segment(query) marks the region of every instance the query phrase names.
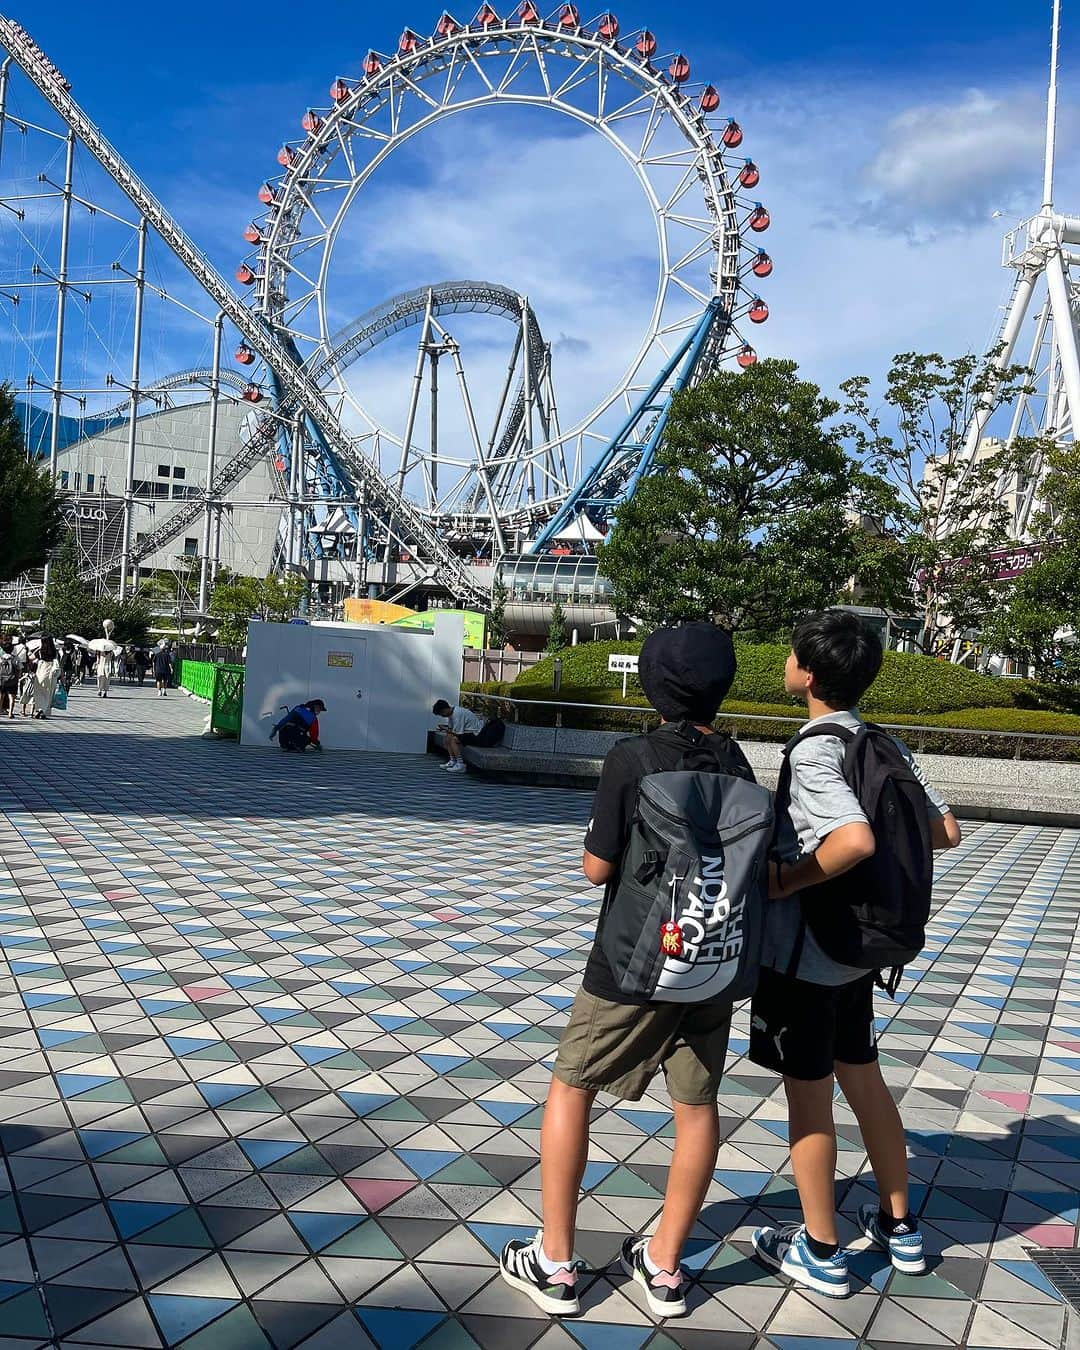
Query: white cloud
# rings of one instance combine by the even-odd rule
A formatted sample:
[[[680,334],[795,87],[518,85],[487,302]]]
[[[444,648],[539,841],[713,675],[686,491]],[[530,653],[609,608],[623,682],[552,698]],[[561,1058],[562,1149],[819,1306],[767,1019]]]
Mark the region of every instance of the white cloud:
[[[1044,101],[1033,89],[995,96],[974,87],[956,102],[918,104],[904,109],[889,121],[879,150],[865,169],[864,182],[871,199],[867,219],[886,228],[913,234],[927,227],[957,230],[984,220],[993,209],[1007,210],[1015,204],[1033,210],[1032,190],[1041,178],[1045,117]],[[1063,140],[1074,119],[1068,109],[1062,119]]]
[[[1041,184],[1041,146],[1035,133],[1039,92],[1015,90],[1007,100],[1023,127],[1001,156],[974,153],[986,95],[966,95],[953,121],[917,92],[885,87],[851,86],[794,90],[745,104],[747,148],[763,168],[760,194],[772,212],[773,227],[764,239],[777,264],[773,277],[761,287],[771,306],[770,322],[754,336],[760,353],[794,357],[808,374],[831,390],[845,377],[864,372],[880,382],[894,353],[909,350],[942,351],[945,355],[984,349],[994,337],[1013,274],[1001,268],[1001,239],[1005,226],[1038,209]],[[1060,176],[1063,203],[1078,166],[1065,137]],[[951,124],[962,125],[968,116],[967,138],[945,134]],[[962,210],[950,174],[963,180]],[[1071,126],[1073,110],[1065,108],[1061,126]],[[992,221],[994,207],[1012,214]]]

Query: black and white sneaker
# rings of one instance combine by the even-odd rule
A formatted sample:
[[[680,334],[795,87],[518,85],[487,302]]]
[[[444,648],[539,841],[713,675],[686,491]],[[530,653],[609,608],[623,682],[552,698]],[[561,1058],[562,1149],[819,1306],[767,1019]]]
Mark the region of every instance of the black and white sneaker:
[[[686,1316],[687,1308],[684,1294],[685,1282],[681,1269],[675,1272],[661,1271],[656,1274],[651,1273],[645,1263],[644,1255],[649,1239],[643,1236],[632,1235],[624,1241],[621,1251],[621,1263],[626,1273],[643,1289],[650,1309],[654,1316],[661,1318]]]
[[[505,1245],[500,1258],[500,1272],[504,1280],[513,1288],[525,1294],[546,1313],[556,1316],[577,1316],[581,1311],[577,1290],[578,1262],[561,1267],[552,1274],[546,1273],[540,1264],[538,1254],[542,1241],[542,1233],[538,1233],[531,1241],[512,1239]]]

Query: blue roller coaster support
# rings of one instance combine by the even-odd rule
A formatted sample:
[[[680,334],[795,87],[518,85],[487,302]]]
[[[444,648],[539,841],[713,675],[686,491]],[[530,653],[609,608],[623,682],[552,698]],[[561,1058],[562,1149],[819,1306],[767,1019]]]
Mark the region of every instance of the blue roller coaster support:
[[[675,350],[650,388],[627,418],[595,464],[585,474],[538,536],[526,546],[525,552],[531,554],[544,551],[583,511],[592,519],[608,519],[618,505],[632,496],[641,478],[649,472],[667,424],[672,396],[686,386],[693,376],[717,317],[722,311],[722,300],[714,297],[695,327]]]
[[[353,528],[358,528],[358,515],[354,505],[349,505],[349,480],[332,452],[320,427],[309,417],[304,417],[308,432],[318,447],[318,467],[325,480],[324,486],[328,495],[341,496],[343,509]],[[278,431],[284,458],[291,468],[292,445],[283,425]],[[276,373],[271,372],[276,405],[280,406],[283,398],[283,391]],[[302,361],[291,337],[285,336],[282,340],[299,366]],[[321,544],[316,544],[316,555],[322,555]],[[306,531],[302,546],[307,547]]]

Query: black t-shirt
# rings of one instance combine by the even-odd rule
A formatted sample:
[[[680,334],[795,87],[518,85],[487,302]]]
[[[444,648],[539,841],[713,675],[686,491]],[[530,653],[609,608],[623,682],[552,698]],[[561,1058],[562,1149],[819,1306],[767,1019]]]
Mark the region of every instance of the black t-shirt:
[[[605,758],[584,843],[587,852],[605,861],[619,863],[629,838],[640,781],[647,771],[635,749],[643,738],[629,738],[616,743]],[[583,976],[583,987],[587,993],[614,1003],[645,1006],[651,1001],[643,996],[629,995],[618,989],[600,942],[601,929],[618,883],[617,873],[607,885],[593,945]],[[663,724],[647,738],[664,772],[677,770],[692,744],[674,724]],[[753,774],[745,757],[735,742],[726,737],[717,737],[734,764],[744,766],[745,775],[752,780]]]

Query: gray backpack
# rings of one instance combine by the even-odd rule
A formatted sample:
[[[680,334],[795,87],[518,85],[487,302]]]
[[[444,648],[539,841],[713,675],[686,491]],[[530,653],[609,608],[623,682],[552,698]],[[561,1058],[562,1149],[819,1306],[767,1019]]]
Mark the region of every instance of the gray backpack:
[[[616,983],[624,993],[666,1003],[733,1002],[750,997],[756,988],[765,920],[767,876],[766,861],[773,830],[773,795],[755,781],[743,755],[727,737],[707,736],[684,724],[677,729],[691,743],[677,771],[667,771],[646,736],[636,746],[646,772],[640,782],[630,836],[601,930],[601,944]]]

